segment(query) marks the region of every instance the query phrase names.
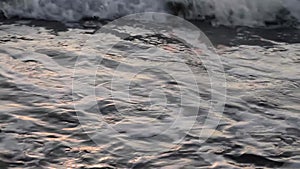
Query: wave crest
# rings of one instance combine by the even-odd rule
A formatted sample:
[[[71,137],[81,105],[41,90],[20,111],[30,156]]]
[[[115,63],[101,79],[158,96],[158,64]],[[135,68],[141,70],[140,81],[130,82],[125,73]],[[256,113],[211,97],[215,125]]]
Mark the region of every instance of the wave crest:
[[[199,20],[208,20],[215,25],[238,26],[266,26],[271,24],[280,25],[299,25],[300,21],[300,0],[227,0],[169,0],[165,1],[157,0],[130,0],[132,1],[116,0],[60,0],[2,0],[0,3],[0,9],[6,17],[15,17],[54,20],[66,22],[78,21],[84,18],[95,17],[101,19],[114,19],[129,14],[141,12],[166,12],[182,16],[188,19]]]

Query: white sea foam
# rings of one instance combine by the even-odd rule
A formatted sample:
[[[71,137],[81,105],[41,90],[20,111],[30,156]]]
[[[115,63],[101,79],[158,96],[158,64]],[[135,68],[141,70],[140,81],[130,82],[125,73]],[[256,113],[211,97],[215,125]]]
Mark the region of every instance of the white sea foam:
[[[300,19],[300,0],[199,0],[194,2],[193,8],[189,14],[192,19],[199,17],[207,16],[211,16],[216,17],[214,21],[216,24],[229,25],[236,25],[259,26],[264,26],[268,22],[272,22],[280,20],[283,21],[288,21],[297,20],[298,23]]]
[[[264,26],[268,23],[276,23],[280,24],[293,23],[300,24],[300,0],[165,0],[130,0],[126,1],[122,0],[1,0],[0,4],[0,8],[7,17],[14,17],[14,16],[39,19],[65,21],[77,21],[83,18],[90,17],[94,17],[102,19],[112,19],[129,14],[140,12],[164,12],[180,14],[189,19],[209,19],[213,24],[218,25],[237,26],[235,25],[252,26]]]

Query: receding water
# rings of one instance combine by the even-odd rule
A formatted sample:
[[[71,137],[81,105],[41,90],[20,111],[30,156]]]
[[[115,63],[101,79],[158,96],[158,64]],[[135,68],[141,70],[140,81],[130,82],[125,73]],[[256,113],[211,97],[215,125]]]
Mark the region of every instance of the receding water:
[[[215,46],[223,65],[227,84],[227,97],[224,111],[213,135],[203,142],[199,142],[202,129],[211,103],[210,80],[206,67],[202,62],[193,56],[193,52],[182,43],[171,38],[157,34],[146,27],[138,31],[134,28],[114,29],[112,33],[98,32],[91,28],[84,28],[76,23],[66,26],[58,22],[26,20],[6,20],[0,26],[0,132],[0,168],[231,168],[300,168],[300,125],[299,121],[300,105],[300,58],[299,29],[263,29],[212,27],[203,23],[194,23],[205,33]],[[120,39],[124,32],[129,32],[128,37],[115,45],[105,54],[99,51]],[[179,106],[182,96],[179,92],[182,88],[185,92],[185,107]],[[199,111],[193,114],[193,106],[199,98],[201,105]],[[175,126],[171,126],[177,118],[176,111],[181,108],[183,112]],[[83,107],[84,111],[77,112],[74,108],[74,103],[79,108]],[[194,79],[198,85],[198,90],[190,84]],[[147,32],[149,36],[138,36],[142,32]],[[192,76],[182,64],[189,66]],[[97,104],[90,107],[93,97]],[[79,81],[78,85],[74,85],[74,80]],[[88,120],[83,122],[79,116]],[[97,62],[97,67],[90,63]],[[178,76],[171,76],[170,71]],[[74,93],[74,86],[79,92]],[[171,130],[163,132],[167,127]],[[158,69],[152,68],[153,63]],[[97,134],[93,140],[92,134]],[[127,99],[127,92],[131,98]],[[102,61],[96,62],[101,57]],[[178,144],[173,143],[180,140]],[[127,82],[131,83],[126,87]]]

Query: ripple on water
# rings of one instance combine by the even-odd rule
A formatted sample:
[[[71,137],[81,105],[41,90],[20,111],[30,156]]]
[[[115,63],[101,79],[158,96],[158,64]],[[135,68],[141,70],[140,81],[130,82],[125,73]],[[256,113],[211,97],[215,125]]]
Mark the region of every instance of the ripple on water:
[[[299,44],[275,43],[267,48],[245,45],[219,48],[218,52],[222,57],[227,78],[227,88],[228,96],[223,116],[214,134],[205,143],[199,144],[201,126],[207,115],[211,99],[207,73],[202,63],[194,59],[184,60],[197,74],[200,92],[185,83],[172,79],[162,72],[150,70],[135,77],[130,90],[135,99],[130,102],[122,97],[114,100],[109,95],[110,91],[123,86],[113,86],[109,84],[111,77],[116,74],[125,77],[132,73],[131,69],[140,63],[151,62],[168,63],[172,58],[157,57],[147,58],[142,51],[148,50],[156,54],[163,50],[173,54],[179,53],[192,54],[182,43],[157,34],[146,36],[133,35],[117,46],[106,56],[96,50],[98,46],[82,46],[85,40],[102,35],[85,33],[87,30],[72,28],[54,33],[37,25],[33,27],[23,24],[0,25],[0,54],[1,58],[0,63],[0,168],[81,168],[181,168],[242,168],[246,167],[269,168],[300,168],[299,115],[299,59]],[[86,123],[84,132],[73,106],[73,100],[83,106],[88,105],[88,99],[93,91],[89,91],[72,96],[73,67],[78,57],[90,56],[80,65],[86,65],[97,56],[104,57],[96,75],[96,97],[97,104],[78,114],[95,116],[96,122],[101,120],[115,129],[117,133],[98,133],[101,144],[95,144],[88,134],[93,134],[95,128],[103,129],[104,127],[94,122]],[[202,106],[196,119],[199,124],[186,133],[180,129],[157,136],[157,131],[174,119],[175,115],[162,104],[165,98],[176,109],[179,95],[176,91],[179,87],[187,89],[188,99],[200,94]],[[124,52],[131,53],[135,50],[141,51],[139,61],[124,63],[124,71],[116,72],[111,71],[121,63]],[[162,147],[168,147],[168,151],[152,154],[148,149],[136,151],[136,147],[142,147],[151,141]],[[151,95],[151,100],[146,93],[150,89],[146,87],[160,86],[167,94],[162,100],[162,95]],[[80,80],[84,80],[90,77],[92,66],[87,70],[78,70],[81,75]],[[181,135],[187,135],[178,146],[169,146],[172,141]],[[193,106],[186,106],[185,110],[192,110]],[[142,42],[142,46],[132,45],[137,42]],[[85,88],[95,84],[87,82]],[[189,99],[188,103],[192,105],[194,100]],[[150,106],[154,98],[155,106]],[[110,37],[113,41],[119,37]],[[192,114],[186,113],[187,119]]]

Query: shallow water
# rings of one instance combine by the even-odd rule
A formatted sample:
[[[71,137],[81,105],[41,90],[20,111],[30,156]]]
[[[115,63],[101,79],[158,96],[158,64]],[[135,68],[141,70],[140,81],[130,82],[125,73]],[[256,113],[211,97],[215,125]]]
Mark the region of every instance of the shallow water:
[[[164,51],[172,55],[176,53],[190,54],[188,48],[182,44],[167,37],[158,36],[146,28],[140,31],[150,32],[151,36],[136,36],[141,32],[132,32],[129,37],[117,45],[103,56],[101,49],[120,39],[124,30],[116,29],[114,34],[103,34],[76,24],[64,26],[56,22],[24,20],[9,20],[0,25],[0,93],[1,119],[0,168],[246,168],[300,168],[299,116],[300,110],[300,72],[299,68],[300,58],[299,30],[277,29],[263,29],[212,27],[203,23],[195,23],[212,41],[223,63],[227,84],[227,98],[225,108],[220,122],[212,136],[202,143],[198,140],[210,105],[209,78],[205,66],[195,58],[183,59],[196,75],[195,79],[199,85],[199,93],[191,86],[177,82],[165,72],[149,69],[134,76],[130,90],[133,99],[129,101],[122,97],[114,101],[110,96],[110,91],[117,91],[116,96],[122,96],[125,92],[120,84],[132,77],[131,70],[141,64],[164,63],[173,59],[160,57]],[[186,113],[178,128],[159,135],[157,134],[171,125],[176,117],[172,112],[178,108],[179,88],[183,88],[188,92],[186,96],[193,98],[201,97],[201,108],[197,115],[197,119],[189,118],[194,116]],[[95,67],[90,63],[100,55],[104,58],[99,64],[98,71],[94,74]],[[123,55],[139,50],[139,56],[128,57],[126,61],[122,60]],[[78,87],[82,93],[73,93],[74,79],[82,83]],[[97,106],[89,107],[90,97],[95,93]],[[153,58],[142,54],[143,50],[151,50]],[[77,114],[73,104],[86,109]],[[170,71],[178,71],[179,67],[169,64]],[[111,77],[126,77],[117,79],[111,86]],[[90,136],[96,133],[98,140],[92,140]],[[114,71],[120,63],[124,66],[118,71]],[[192,105],[195,100],[188,99],[187,105]],[[83,123],[78,116],[89,118]],[[106,35],[109,41],[98,41]],[[118,132],[109,132],[107,125]],[[76,76],[74,76],[74,66],[77,60]],[[186,73],[179,74],[181,78],[188,77]],[[151,89],[159,87],[155,92],[151,96]],[[173,141],[181,140],[180,144],[173,145]],[[171,108],[161,104],[167,101]],[[106,124],[98,124],[100,111],[100,120]],[[94,86],[96,91],[87,90]],[[168,94],[161,95],[161,90]],[[127,31],[135,30],[129,27]],[[96,81],[89,81],[92,77]],[[136,47],[135,43],[142,44]],[[86,58],[78,61],[77,58]]]

